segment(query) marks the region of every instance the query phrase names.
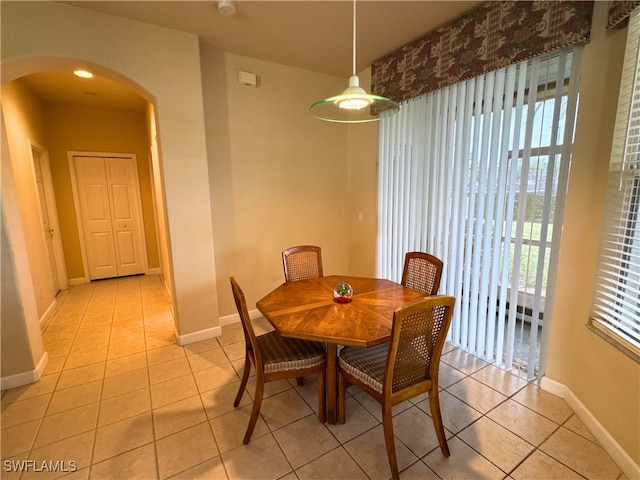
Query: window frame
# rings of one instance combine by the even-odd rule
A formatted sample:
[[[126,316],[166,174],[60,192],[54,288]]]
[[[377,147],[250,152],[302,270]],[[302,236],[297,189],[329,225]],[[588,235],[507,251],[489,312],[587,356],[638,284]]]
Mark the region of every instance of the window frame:
[[[640,264],[631,262],[631,251],[640,249],[640,155],[636,144],[639,139],[640,107],[640,8],[631,13],[619,96],[617,116],[611,155],[607,193],[604,202],[603,227],[600,237],[600,248],[594,285],[593,300],[587,328],[636,362],[640,364],[640,292],[633,307],[634,289],[640,290]],[[617,218],[618,225],[612,234],[607,218]],[[612,250],[611,244],[619,246]],[[629,278],[630,272],[634,278]]]

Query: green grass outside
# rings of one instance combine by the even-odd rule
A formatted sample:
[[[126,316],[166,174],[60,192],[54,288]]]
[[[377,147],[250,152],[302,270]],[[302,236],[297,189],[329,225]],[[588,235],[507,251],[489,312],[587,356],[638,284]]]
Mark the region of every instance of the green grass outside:
[[[529,245],[523,244],[520,257],[520,281],[521,287],[535,287],[538,262],[538,258],[540,247],[537,245]],[[524,238],[539,241],[541,237],[542,224],[538,222],[525,222],[523,233]],[[547,246],[544,258],[543,275],[543,281],[542,288],[546,290],[550,258],[550,250],[549,246],[551,241],[553,225],[549,225],[547,233]],[[512,242],[510,249],[509,260],[509,266],[511,271],[513,265],[515,250],[515,246]],[[515,234],[517,226],[517,222],[513,222],[512,231]]]

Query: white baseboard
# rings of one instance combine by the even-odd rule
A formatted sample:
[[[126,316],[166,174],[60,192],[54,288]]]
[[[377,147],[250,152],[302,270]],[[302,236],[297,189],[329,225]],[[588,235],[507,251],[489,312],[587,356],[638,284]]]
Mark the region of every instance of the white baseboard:
[[[48,363],[48,353],[44,352],[35,368],[33,370],[12,375],[0,378],[0,390],[4,391],[8,389],[26,385],[37,382],[41,377]]]
[[[236,313],[234,314],[218,318],[221,326],[228,325],[240,322],[239,314]],[[254,319],[263,317],[262,313],[259,310],[256,309],[249,311],[249,315],[252,320]]]
[[[53,301],[39,320],[40,330],[43,332],[48,324],[51,320],[57,308],[57,302],[55,297]]]
[[[564,399],[566,390],[567,390],[565,385],[550,379],[548,377],[544,376],[541,381],[541,388],[546,391]]]
[[[179,335],[175,333],[178,345],[182,346],[220,336],[222,334],[222,330],[220,326],[215,327],[190,333],[183,335]]]
[[[75,286],[82,285],[88,283],[90,283],[83,277],[79,277],[77,278],[72,278],[68,280],[69,286]]]
[[[551,393],[564,399],[600,444],[629,479],[640,479],[640,467],[627,453],[596,418],[570,389],[564,385],[553,380],[543,377],[541,384],[542,389]]]
[[[158,267],[154,268],[149,268],[146,274],[147,275],[160,275],[161,273],[161,269]]]

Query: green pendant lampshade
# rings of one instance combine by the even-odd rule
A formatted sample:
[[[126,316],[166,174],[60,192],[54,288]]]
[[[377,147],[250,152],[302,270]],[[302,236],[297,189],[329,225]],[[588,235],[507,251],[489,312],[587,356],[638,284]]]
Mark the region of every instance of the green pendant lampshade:
[[[391,99],[367,93],[364,89],[359,86],[359,79],[355,72],[356,68],[356,0],[353,0],[353,73],[349,80],[349,86],[339,95],[326,98],[313,103],[309,108],[311,114],[315,117],[325,121],[341,123],[361,123],[377,121],[381,113],[387,111],[394,113],[399,110],[399,104]]]

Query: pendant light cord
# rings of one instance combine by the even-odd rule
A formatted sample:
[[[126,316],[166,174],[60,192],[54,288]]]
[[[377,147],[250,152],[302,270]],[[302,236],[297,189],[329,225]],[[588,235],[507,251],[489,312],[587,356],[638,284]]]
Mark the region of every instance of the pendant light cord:
[[[353,56],[352,75],[356,75],[356,0],[353,0]]]

